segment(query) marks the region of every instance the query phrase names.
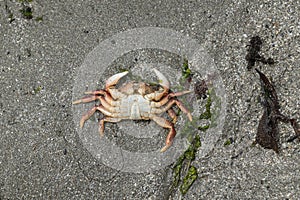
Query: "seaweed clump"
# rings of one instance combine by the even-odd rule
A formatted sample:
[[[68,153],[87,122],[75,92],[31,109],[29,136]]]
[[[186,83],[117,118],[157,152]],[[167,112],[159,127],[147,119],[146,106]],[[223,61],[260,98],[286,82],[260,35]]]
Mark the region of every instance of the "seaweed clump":
[[[260,144],[263,148],[272,149],[277,153],[279,153],[279,133],[278,122],[280,121],[286,123],[290,123],[293,128],[295,132],[295,136],[291,137],[288,141],[289,142],[293,141],[300,136],[300,130],[298,125],[296,119],[290,118],[284,115],[280,111],[280,107],[277,94],[275,89],[273,85],[265,75],[257,69],[255,69],[260,77],[264,100],[263,103],[264,111],[259,123],[257,131],[256,139],[256,143]]]
[[[250,43],[251,44],[247,45],[248,49],[247,50],[248,52],[245,58],[248,63],[247,69],[250,70],[251,70],[253,66],[254,66],[256,62],[260,62],[264,64],[268,64],[270,65],[275,63],[273,59],[271,58],[266,59],[259,53],[261,50],[262,43],[263,43],[260,37],[259,36],[255,36],[251,38]]]
[[[173,168],[173,172],[174,176],[172,187],[173,189],[178,187],[180,183],[180,191],[184,196],[188,191],[189,189],[198,177],[198,174],[197,169],[195,166],[191,165],[192,161],[195,160],[196,154],[201,145],[200,137],[201,136],[197,135],[193,138],[193,140],[191,144],[188,148],[180,157]],[[183,179],[180,178],[183,177]]]

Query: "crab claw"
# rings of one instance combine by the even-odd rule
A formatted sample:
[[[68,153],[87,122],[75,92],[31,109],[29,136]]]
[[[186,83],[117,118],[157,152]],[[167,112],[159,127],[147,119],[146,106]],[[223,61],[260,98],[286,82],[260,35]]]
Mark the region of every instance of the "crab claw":
[[[156,69],[154,68],[153,70],[158,78],[159,82],[160,85],[164,87],[164,88],[168,90],[170,86],[170,84],[166,77],[160,72]]]
[[[107,79],[106,84],[106,88],[109,88],[111,86],[116,85],[121,78],[128,74],[128,71],[124,71],[126,72],[119,73],[114,75]]]

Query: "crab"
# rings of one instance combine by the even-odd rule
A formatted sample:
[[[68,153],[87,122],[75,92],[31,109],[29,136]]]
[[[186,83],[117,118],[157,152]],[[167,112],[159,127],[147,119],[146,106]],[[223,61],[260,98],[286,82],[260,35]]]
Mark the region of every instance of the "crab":
[[[192,116],[188,109],[176,97],[189,93],[192,91],[170,92],[169,90],[170,84],[166,77],[155,68],[153,69],[159,81],[158,89],[155,90],[151,85],[144,82],[132,82],[124,83],[119,89],[116,86],[119,80],[123,77],[128,74],[128,71],[116,74],[107,79],[105,86],[105,89],[85,92],[88,96],[73,102],[75,104],[85,103],[99,100],[100,104],[95,106],[85,114],[82,117],[80,121],[80,128],[83,128],[85,121],[89,119],[96,111],[100,111],[104,116],[99,122],[99,132],[102,137],[104,134],[104,122],[110,122],[115,123],[124,120],[152,120],[162,127],[170,129],[166,139],[165,146],[159,151],[164,152],[171,146],[176,133],[174,126],[177,119],[177,116],[175,112],[171,107],[176,104],[181,111],[185,113],[190,121],[192,121]],[[172,118],[172,122],[160,116],[165,112]]]

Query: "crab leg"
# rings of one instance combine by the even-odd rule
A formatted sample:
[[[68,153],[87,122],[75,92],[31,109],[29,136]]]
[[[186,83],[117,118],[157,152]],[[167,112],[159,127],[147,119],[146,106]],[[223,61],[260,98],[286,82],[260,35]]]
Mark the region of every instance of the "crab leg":
[[[192,91],[181,91],[183,92],[170,93],[161,100],[157,102],[151,102],[151,105],[154,107],[159,107],[166,104],[170,99],[171,98],[177,96],[181,96],[189,93]]]
[[[109,98],[112,99],[108,93],[106,91],[102,90],[98,90],[94,91],[88,91],[84,93],[87,94],[92,95],[94,96],[89,96],[83,97],[83,98],[72,102],[73,106],[74,104],[87,103],[93,101],[94,101],[99,97],[96,95],[103,95],[109,99]]]
[[[85,121],[91,117],[95,112],[97,109],[96,105],[95,107],[94,107],[90,110],[84,115],[82,117],[80,121],[80,127],[81,129],[84,125]]]
[[[101,137],[104,136],[104,122],[110,122],[115,123],[121,121],[121,120],[120,118],[116,118],[106,117],[104,118],[99,121],[99,132]]]
[[[166,112],[168,110],[175,104],[179,107],[181,111],[182,111],[186,114],[187,114],[188,117],[191,122],[192,120],[192,116],[190,112],[189,112],[187,108],[185,108],[183,104],[179,100],[173,99],[172,98],[164,108],[152,108],[153,110],[153,112],[158,113]]]
[[[86,94],[97,95],[101,94],[102,95],[107,95],[107,92],[104,90],[98,90],[94,91],[88,91],[84,93]]]
[[[94,91],[90,91],[84,93],[86,94],[94,95],[92,96],[87,96],[73,102],[71,103],[73,104],[86,103],[97,100],[98,98],[101,102],[101,104],[111,104],[108,106],[115,106],[119,105],[119,101],[114,101],[110,94],[107,92],[103,90],[98,90]],[[97,96],[99,94],[104,95],[105,102],[103,103],[103,97]],[[105,105],[104,105],[104,107],[108,107]]]
[[[81,129],[84,125],[85,121],[89,119],[95,112],[97,110],[98,110],[104,114],[110,116],[114,115],[108,111],[101,105],[98,106],[95,106],[84,115],[82,117],[80,121],[80,127]]]
[[[88,97],[83,97],[83,98],[72,102],[73,106],[75,104],[85,103],[89,102],[94,101],[99,97],[95,96],[86,96]]]
[[[119,101],[115,101],[110,93],[103,90],[99,90],[101,91],[95,91],[85,92],[85,94],[93,94],[91,95],[103,94],[104,96],[105,101],[111,105],[111,106],[115,106],[119,105]],[[117,94],[118,96],[117,90],[112,89],[108,89],[108,90],[113,92],[114,96],[114,97],[118,97]],[[101,100],[100,98],[99,100]]]
[[[172,123],[175,124],[177,120],[177,116],[175,112],[171,107],[167,112],[168,112],[168,114],[171,118],[172,119]]]
[[[110,101],[110,103],[107,102],[107,99],[110,100],[111,100],[110,98],[105,98],[101,96],[91,96],[89,97],[84,97],[84,98],[73,102],[73,104],[84,103],[85,103],[97,100],[97,99],[100,100],[101,104],[107,109],[108,109],[108,111],[112,112],[116,112],[116,108],[113,107],[119,104],[119,102],[117,101]]]
[[[153,119],[157,124],[165,128],[169,128],[170,130],[166,139],[166,143],[164,147],[160,150],[160,152],[164,152],[165,151],[172,145],[173,139],[175,137],[176,133],[174,126],[171,122],[161,117],[155,116],[154,115]]]
[[[118,107],[113,107],[120,104],[119,103],[118,101],[114,101],[108,102],[107,101],[104,97],[100,96],[101,97],[96,98],[100,100],[102,106],[103,104],[104,108],[108,110],[109,112],[114,113],[115,113],[119,111]],[[114,105],[111,105],[112,104]]]

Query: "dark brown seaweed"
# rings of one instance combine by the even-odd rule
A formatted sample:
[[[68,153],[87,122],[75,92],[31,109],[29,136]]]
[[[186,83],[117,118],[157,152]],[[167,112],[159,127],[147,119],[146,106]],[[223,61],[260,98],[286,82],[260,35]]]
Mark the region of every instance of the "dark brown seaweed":
[[[255,36],[251,38],[250,43],[251,44],[247,45],[248,49],[247,50],[248,52],[245,58],[248,62],[247,70],[251,70],[253,66],[254,66],[256,62],[260,62],[264,64],[274,64],[274,60],[271,58],[269,58],[267,59],[260,55],[259,53],[261,49],[262,43],[263,43],[260,37],[259,36]]]
[[[300,132],[299,127],[296,121],[296,119],[292,119],[280,113],[280,107],[276,91],[273,85],[265,75],[257,69],[255,69],[258,73],[260,77],[263,94],[264,99],[263,102],[264,111],[262,117],[259,122],[256,138],[256,143],[260,144],[263,148],[272,149],[278,153],[279,151],[279,133],[278,122],[280,121],[286,123],[290,123],[293,128],[295,132],[295,136],[289,139],[288,142],[292,141],[300,136]]]
[[[194,91],[198,99],[205,99],[207,96],[208,87],[205,81],[206,80],[201,80],[203,81],[198,81],[196,82],[194,87]]]

